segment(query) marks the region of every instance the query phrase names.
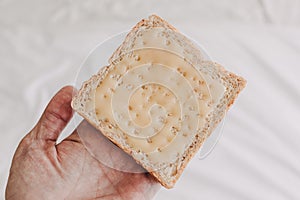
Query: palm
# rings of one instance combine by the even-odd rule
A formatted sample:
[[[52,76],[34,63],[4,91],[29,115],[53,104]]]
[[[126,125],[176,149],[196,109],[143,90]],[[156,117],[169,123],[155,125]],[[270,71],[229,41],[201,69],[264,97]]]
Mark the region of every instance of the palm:
[[[149,194],[143,192],[145,184],[150,186],[155,183],[151,176],[144,173],[127,173],[116,170],[106,166],[98,161],[87,152],[78,136],[77,132],[74,132],[73,134],[57,146],[57,153],[61,160],[61,166],[65,171],[65,176],[70,183],[69,185],[74,185],[75,187],[71,189],[68,198],[73,199],[79,195],[83,199],[89,199],[93,198],[104,199],[148,199],[150,198]],[[141,168],[134,161],[123,152],[119,150],[119,151],[105,138],[98,133],[95,129],[85,122],[83,122],[77,130],[84,131],[85,134],[89,133],[89,137],[96,137],[107,144],[98,149],[103,154],[109,154],[114,158],[111,160],[116,160],[115,165],[124,163],[132,168]],[[147,191],[153,196],[153,191]],[[95,138],[89,138],[92,140]],[[70,175],[71,171],[73,175]]]

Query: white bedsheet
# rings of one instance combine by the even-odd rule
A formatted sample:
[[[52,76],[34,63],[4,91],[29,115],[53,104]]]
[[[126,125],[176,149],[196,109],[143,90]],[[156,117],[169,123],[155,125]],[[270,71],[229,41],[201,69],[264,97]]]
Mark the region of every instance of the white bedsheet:
[[[19,141],[34,125],[52,95],[60,88],[75,81],[76,73],[84,59],[95,46],[109,36],[128,29],[143,17],[154,12],[164,17],[174,25],[203,45],[214,60],[224,65],[228,69],[248,79],[248,84],[227,116],[221,139],[212,153],[205,160],[193,159],[174,189],[170,190],[162,189],[154,199],[200,199],[211,200],[270,199],[275,200],[300,199],[300,72],[300,4],[298,0],[229,0],[219,1],[215,0],[187,1],[143,1],[137,0],[99,1],[95,0],[85,1],[76,0],[72,1],[38,1],[34,0],[22,1],[0,0],[0,172],[0,198],[4,198],[4,192],[11,160]],[[64,133],[64,137],[75,126],[70,125]]]

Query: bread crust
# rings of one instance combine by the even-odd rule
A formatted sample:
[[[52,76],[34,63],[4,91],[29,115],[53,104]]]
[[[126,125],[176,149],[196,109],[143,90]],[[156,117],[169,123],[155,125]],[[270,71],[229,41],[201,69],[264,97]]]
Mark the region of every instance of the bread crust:
[[[188,39],[186,42],[195,51],[196,57],[195,63],[198,71],[215,75],[226,88],[226,90],[220,102],[220,108],[212,113],[211,120],[206,124],[202,131],[197,133],[192,143],[185,151],[182,157],[178,160],[177,173],[168,180],[163,177],[163,172],[155,171],[150,167],[136,158],[131,148],[123,144],[122,141],[116,139],[111,136],[115,133],[107,131],[104,125],[97,121],[96,117],[90,112],[86,112],[84,99],[97,87],[100,81],[104,79],[109,68],[109,65],[100,70],[97,75],[95,75],[89,80],[84,83],[77,95],[73,97],[72,104],[73,109],[76,111],[91,124],[100,131],[114,143],[135,159],[137,163],[141,165],[152,175],[166,188],[172,188],[181,175],[186,166],[190,160],[197,152],[207,137],[211,134],[218,124],[223,118],[226,112],[231,106],[241,91],[246,85],[246,80],[226,70],[219,64],[209,61],[203,61],[196,47]],[[115,60],[121,57],[123,53],[129,51],[131,46],[127,44],[132,43],[132,39],[141,28],[163,27],[179,33],[176,28],[175,28],[166,21],[155,15],[151,15],[148,19],[144,19],[135,26],[132,29],[126,37],[124,41],[113,54],[109,59],[109,63],[112,65]]]
[[[150,18],[148,19],[143,19],[135,25],[125,38],[125,39],[122,45],[120,45],[117,49],[112,55],[109,59],[109,63],[112,64],[114,60],[118,59],[123,53],[124,51],[126,52],[125,48],[126,44],[130,43],[132,39],[136,35],[137,31],[143,27],[163,27],[167,29],[169,29],[173,31],[178,32],[177,29],[167,22],[160,17],[156,15],[152,15],[148,17]]]

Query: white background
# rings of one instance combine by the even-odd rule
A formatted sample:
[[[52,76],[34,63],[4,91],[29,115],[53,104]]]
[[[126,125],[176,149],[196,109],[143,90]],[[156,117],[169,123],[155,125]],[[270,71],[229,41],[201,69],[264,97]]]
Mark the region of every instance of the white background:
[[[162,189],[156,196],[157,200],[173,199],[236,200],[270,199],[274,200],[293,199],[300,199],[300,77],[300,0],[172,0],[168,1],[158,0],[147,1],[139,0],[87,0],[83,1],[77,0],[62,1],[58,0],[29,0],[25,1],[7,0],[0,0],[0,171],[0,198],[4,198],[4,192],[11,160],[20,139],[33,127],[50,98],[64,85],[74,83],[77,71],[90,50],[109,36],[131,28],[136,22],[152,13],[157,13],[183,32],[193,38],[205,47],[212,59],[222,64],[228,69],[248,79],[248,85],[228,114],[221,139],[212,153],[205,160],[193,159],[174,189],[170,190]],[[64,133],[65,136],[72,129],[71,125]]]

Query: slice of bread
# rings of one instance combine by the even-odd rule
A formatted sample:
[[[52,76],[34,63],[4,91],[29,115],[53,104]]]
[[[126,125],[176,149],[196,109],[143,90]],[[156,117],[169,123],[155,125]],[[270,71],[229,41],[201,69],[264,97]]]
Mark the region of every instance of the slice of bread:
[[[148,19],[144,19],[131,30],[121,45],[113,54],[109,60],[110,65],[102,68],[98,73],[85,82],[72,102],[72,107],[91,124],[122,149],[129,154],[164,186],[168,188],[172,188],[182,173],[190,159],[194,156],[205,140],[212,132],[224,116],[226,111],[233,103],[239,93],[245,86],[246,82],[243,78],[225,70],[222,66],[214,62],[204,60],[201,52],[195,44],[169,24],[156,15],[152,15]]]

